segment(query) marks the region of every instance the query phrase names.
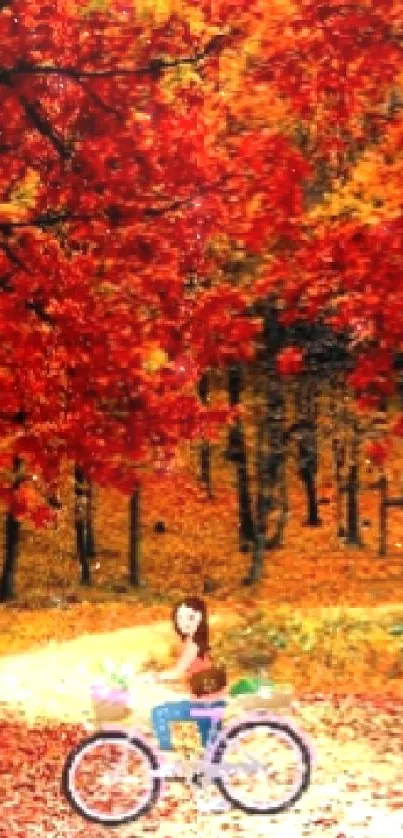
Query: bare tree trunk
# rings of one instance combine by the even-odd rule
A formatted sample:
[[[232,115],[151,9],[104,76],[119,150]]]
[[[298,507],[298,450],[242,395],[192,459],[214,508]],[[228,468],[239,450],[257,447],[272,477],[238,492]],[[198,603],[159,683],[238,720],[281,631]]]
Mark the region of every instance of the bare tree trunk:
[[[362,547],[363,543],[360,536],[359,517],[359,429],[356,421],[353,421],[353,433],[351,457],[352,461],[349,470],[346,487],[347,505],[347,520],[346,543]]]
[[[345,463],[345,447],[339,438],[335,437],[332,441],[332,446],[336,492],[336,524],[337,536],[340,537],[345,534],[343,522],[343,501],[342,478],[342,470]]]
[[[279,547],[282,541],[287,509],[283,506],[273,534],[267,538],[267,528],[269,515],[275,507],[275,490],[280,488],[280,502],[286,503],[285,481],[286,477],[285,460],[285,409],[283,389],[276,370],[275,357],[282,344],[282,330],[279,324],[275,302],[268,300],[264,313],[264,327],[266,387],[266,416],[264,422],[258,425],[256,456],[257,491],[255,536],[250,571],[243,584],[251,584],[261,579],[264,562],[264,550]]]
[[[357,465],[352,465],[350,468],[346,487],[347,509],[346,507],[347,519],[346,543],[356,545],[360,545],[361,543],[359,535],[358,512],[358,469]]]
[[[14,599],[14,581],[18,558],[21,526],[19,521],[12,514],[9,509],[6,514],[5,529],[5,550],[3,570],[0,582],[0,602],[5,602]],[[13,472],[15,476],[12,484],[13,490],[18,490],[23,478],[20,473],[22,464],[22,460],[17,455],[13,461]]]
[[[130,499],[129,514],[130,529],[129,530],[129,584],[134,587],[140,587],[140,487],[137,487],[132,494]]]
[[[399,409],[403,411],[403,372],[399,371],[397,378],[397,387],[399,399]]]
[[[285,407],[283,386],[273,369],[269,382],[267,417],[268,443],[268,453],[265,478],[266,482],[265,494],[266,498],[266,521],[265,526],[267,530],[267,517],[276,506],[274,495],[276,491],[278,495],[277,505],[280,509],[279,517],[276,523],[274,532],[265,540],[266,549],[272,549],[282,545],[285,525],[288,512],[288,506],[286,476],[286,450]]]
[[[211,446],[209,440],[203,439],[201,443],[200,452],[200,464],[201,480],[206,487],[210,499],[213,499],[211,467]],[[207,373],[204,373],[201,377],[198,388],[200,398],[203,404],[207,405],[209,401],[209,378]]]
[[[241,552],[246,552],[254,542],[255,532],[252,511],[252,503],[249,477],[248,473],[246,443],[242,422],[238,419],[230,430],[229,436],[227,456],[237,467],[238,489],[239,529],[239,544]],[[242,373],[240,365],[234,365],[229,369],[228,378],[229,403],[231,407],[238,405],[241,399],[242,379]]]
[[[85,524],[86,530],[85,536],[86,544],[86,553],[89,559],[94,559],[96,556],[95,539],[94,535],[93,512],[93,491],[91,483],[88,481],[87,499],[86,508]]]
[[[255,516],[255,526],[251,566],[248,575],[242,582],[247,585],[260,580],[263,570],[266,535],[266,521],[267,517],[266,500],[264,489],[264,453],[263,449],[265,432],[265,420],[258,422],[257,432],[256,457],[257,493],[256,497]]]
[[[387,537],[388,533],[387,530],[388,520],[387,516],[388,510],[387,502],[388,498],[388,483],[386,475],[382,474],[379,482],[380,494],[379,499],[380,499],[379,522],[379,547],[378,552],[379,556],[387,556]]]
[[[76,464],[75,469],[75,519],[76,541],[77,557],[80,564],[81,572],[80,584],[84,586],[91,586],[91,578],[89,557],[87,551],[86,524],[86,512],[87,488],[83,469]]]
[[[307,517],[304,523],[309,526],[319,526],[322,522],[318,515],[318,509],[316,484],[313,472],[311,469],[301,469],[300,472],[301,479],[304,483],[307,496]]]
[[[337,537],[346,538],[347,526],[347,509],[345,509],[344,495],[346,494],[349,480],[349,474],[346,475],[347,465],[348,443],[346,432],[350,420],[345,402],[345,391],[346,385],[345,376],[335,376],[331,392],[330,413],[336,433],[332,440],[332,447],[334,470],[334,476],[336,487],[336,525]],[[353,516],[353,508],[351,507],[351,519]]]
[[[299,476],[305,488],[307,501],[307,516],[304,523],[309,526],[318,526],[322,523],[318,513],[317,485],[318,455],[317,430],[317,397],[316,384],[309,378],[306,382],[300,382],[300,389],[305,391],[305,398],[301,400],[301,408],[300,421],[295,427],[299,426]]]

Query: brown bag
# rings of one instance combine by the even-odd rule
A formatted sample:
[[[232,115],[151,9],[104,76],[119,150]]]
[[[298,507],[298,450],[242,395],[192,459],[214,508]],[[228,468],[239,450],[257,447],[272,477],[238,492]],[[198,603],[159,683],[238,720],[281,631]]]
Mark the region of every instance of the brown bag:
[[[227,685],[227,675],[225,666],[221,665],[210,665],[204,669],[191,675],[190,680],[190,687],[192,694],[199,698],[211,694],[218,692],[225,688]]]

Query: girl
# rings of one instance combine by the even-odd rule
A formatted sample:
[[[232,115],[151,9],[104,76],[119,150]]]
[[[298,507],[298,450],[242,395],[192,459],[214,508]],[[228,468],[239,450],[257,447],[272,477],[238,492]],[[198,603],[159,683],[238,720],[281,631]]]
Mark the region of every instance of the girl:
[[[181,601],[175,608],[173,614],[173,625],[183,644],[182,654],[175,667],[171,670],[157,677],[162,681],[170,681],[187,680],[194,674],[210,667],[211,663],[209,659],[209,634],[206,604],[202,599],[195,597],[189,597]],[[170,723],[174,721],[194,721],[190,714],[192,708],[201,706],[212,707],[225,707],[225,689],[218,692],[209,694],[202,699],[192,696],[192,700],[185,700],[174,702],[168,702],[153,709],[151,717],[154,730],[162,750],[172,750],[172,746],[170,734]],[[210,719],[197,719],[203,747],[206,747],[212,723]]]

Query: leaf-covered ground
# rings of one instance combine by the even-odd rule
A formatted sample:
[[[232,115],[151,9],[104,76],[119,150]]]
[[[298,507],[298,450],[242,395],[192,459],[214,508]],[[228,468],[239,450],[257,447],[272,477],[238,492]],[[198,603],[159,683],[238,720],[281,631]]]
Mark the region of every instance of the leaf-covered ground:
[[[347,838],[382,838],[386,835],[403,835],[403,701],[363,695],[339,697],[304,693],[299,696],[299,707],[294,714],[294,721],[312,740],[318,758],[311,786],[296,808],[276,817],[248,816],[234,810],[224,815],[200,815],[186,786],[174,783],[151,814],[137,823],[118,828],[119,838],[132,838],[154,834],[160,838],[196,834],[206,836],[224,831],[227,835],[274,836]],[[18,656],[3,657],[0,664],[0,681],[2,688],[2,723],[0,729],[1,798],[2,816],[0,835],[9,838],[35,838],[41,834],[51,838],[105,838],[111,830],[84,822],[72,812],[60,793],[60,778],[63,763],[68,752],[87,733],[91,712],[89,685],[98,659],[108,656],[133,664],[132,685],[136,699],[136,717],[144,723],[151,705],[163,697],[152,691],[136,691],[136,677],[151,655],[162,656],[170,631],[169,623],[160,622],[153,625],[113,631],[104,635],[87,635],[65,642],[55,642]],[[172,696],[167,687],[154,687],[167,698]],[[221,621],[214,621],[217,633]]]
[[[131,825],[120,827],[117,832],[121,838],[132,838],[154,834],[160,838],[198,834],[204,836],[223,831],[228,835],[261,836],[269,834],[276,838],[285,835],[295,838],[306,836],[337,838],[382,838],[386,835],[403,835],[403,767],[401,757],[403,742],[402,706],[387,704],[374,708],[370,701],[335,703],[321,699],[314,702],[311,697],[302,703],[298,721],[314,740],[319,761],[310,788],[296,808],[276,817],[248,816],[234,810],[224,815],[200,815],[186,787],[175,782],[150,815]],[[106,838],[112,831],[83,821],[72,812],[60,792],[60,775],[66,754],[86,733],[79,725],[55,724],[30,728],[12,721],[3,721],[0,732],[0,742],[2,769],[2,819],[0,834],[6,838],[31,838],[42,835],[52,838]]]
[[[172,655],[173,630],[168,622],[172,603],[184,593],[201,593],[206,578],[219,587],[206,596],[210,608],[213,648],[226,659],[231,679],[248,670],[250,652],[265,651],[271,653],[270,673],[275,681],[292,683],[301,706],[295,720],[314,741],[319,758],[310,789],[294,810],[276,818],[249,817],[235,811],[222,815],[201,816],[187,796],[187,789],[176,783],[149,818],[116,831],[121,838],[155,834],[160,838],[217,834],[284,837],[381,838],[403,834],[403,639],[391,630],[403,624],[402,511],[393,509],[390,522],[390,554],[386,559],[377,557],[377,493],[363,492],[361,514],[365,546],[361,551],[347,547],[335,536],[333,489],[321,485],[320,494],[331,502],[321,506],[322,528],[301,528],[305,499],[294,483],[290,494],[291,510],[284,547],[267,554],[263,582],[249,589],[239,585],[251,559],[238,551],[237,505],[230,474],[220,467],[214,472],[217,485],[215,501],[208,501],[185,467],[148,481],[142,495],[142,572],[147,586],[132,592],[126,582],[128,521],[126,501],[116,493],[97,491],[95,525],[97,556],[93,563],[94,588],[80,588],[74,549],[70,499],[56,531],[37,533],[25,530],[17,578],[17,601],[0,607],[0,768],[1,838],[104,838],[112,832],[87,823],[71,812],[60,794],[60,772],[67,753],[85,734],[90,715],[89,684],[97,661],[106,657],[133,663],[133,690],[137,672],[151,663],[167,665]],[[139,719],[147,717],[154,698],[136,704]],[[166,533],[154,532],[155,521],[165,521]]]

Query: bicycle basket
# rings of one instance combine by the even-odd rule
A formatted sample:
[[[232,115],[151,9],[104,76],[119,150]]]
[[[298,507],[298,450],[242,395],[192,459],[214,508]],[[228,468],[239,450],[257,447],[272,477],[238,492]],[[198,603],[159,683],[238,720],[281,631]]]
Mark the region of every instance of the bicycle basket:
[[[130,694],[128,690],[120,690],[95,686],[91,690],[94,718],[96,723],[118,722],[124,719],[132,713],[132,709],[130,699]]]

